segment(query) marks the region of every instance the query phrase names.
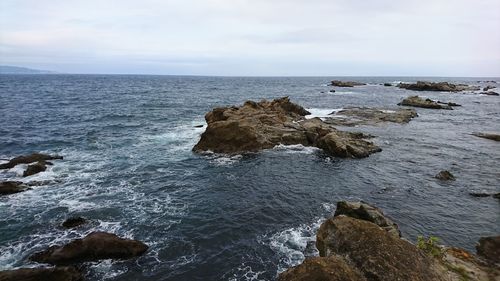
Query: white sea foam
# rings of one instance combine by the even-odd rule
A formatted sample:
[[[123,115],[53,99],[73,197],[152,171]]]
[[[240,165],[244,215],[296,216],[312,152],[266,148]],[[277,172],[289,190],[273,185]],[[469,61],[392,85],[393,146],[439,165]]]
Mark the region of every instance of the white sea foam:
[[[245,264],[247,263],[243,263],[236,269],[236,273],[227,280],[234,281],[244,280],[247,281],[260,281],[260,280],[264,281],[265,279],[259,277],[266,272],[264,271],[254,271],[251,266],[247,265]]]
[[[279,144],[273,148],[273,150],[278,151],[280,151],[291,154],[312,154],[320,150],[319,148],[315,147],[308,146],[304,146],[301,144],[291,145],[287,145]]]
[[[304,116],[306,119],[310,119],[318,117],[321,118],[327,117],[331,117],[331,115],[336,113],[337,112],[342,110],[343,108],[334,109],[318,108],[308,108],[310,109],[306,109],[312,114]]]

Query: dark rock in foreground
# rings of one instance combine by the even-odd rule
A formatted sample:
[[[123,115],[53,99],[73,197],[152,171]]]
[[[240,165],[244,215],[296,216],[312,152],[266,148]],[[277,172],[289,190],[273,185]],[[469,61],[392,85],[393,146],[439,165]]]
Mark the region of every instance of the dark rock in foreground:
[[[322,257],[334,256],[336,255],[342,257],[349,264],[361,272],[369,280],[384,280],[388,281],[397,280],[419,280],[423,281],[446,280],[442,275],[439,265],[432,259],[414,245],[407,241],[394,236],[373,223],[344,216],[338,216],[329,219],[323,223],[318,231],[316,245]]]
[[[324,118],[325,123],[337,126],[346,126],[369,125],[378,125],[385,122],[389,122],[401,124],[408,123],[413,118],[419,116],[414,109],[407,109],[389,110],[373,108],[362,108],[354,107],[352,108],[347,108],[336,112],[329,117]]]
[[[87,223],[87,220],[85,218],[79,217],[73,217],[67,219],[62,223],[62,227],[67,228],[72,228],[77,227],[86,223]]]
[[[342,258],[334,256],[330,256],[328,257],[316,257],[308,258],[301,264],[295,267],[293,267],[282,273],[278,276],[278,281],[366,281],[367,279],[360,273],[353,268]]]
[[[14,167],[19,164],[29,164],[35,162],[51,160],[62,159],[64,158],[62,156],[54,155],[54,156],[43,154],[38,153],[34,153],[26,156],[21,156],[11,159],[8,163],[0,164],[0,169],[10,169]]]
[[[3,281],[83,281],[83,275],[73,267],[55,267],[53,268],[24,268],[12,270],[0,271],[0,280]]]
[[[421,98],[418,96],[410,96],[410,97],[403,99],[404,100],[397,105],[404,106],[409,106],[425,108],[434,109],[441,109],[452,110],[454,109],[450,106],[446,104],[441,104],[437,102],[430,99],[425,99]]]
[[[455,177],[449,171],[445,170],[444,170],[442,171],[441,171],[433,177],[435,177],[437,179],[444,181],[450,181],[455,180]]]
[[[260,102],[247,101],[242,107],[234,107],[217,108],[206,114],[205,118],[208,125],[200,140],[192,150],[196,152],[203,152],[208,151],[219,153],[235,154],[249,152],[255,152],[273,147],[280,144],[287,145],[300,144],[306,146],[314,146],[322,149],[329,155],[346,158],[359,158],[366,157],[373,153],[381,151],[381,149],[371,142],[364,140],[369,137],[361,133],[343,132],[334,128],[317,118],[305,120],[304,116],[310,113],[303,108],[291,102],[286,97],[269,101],[264,100]]]
[[[476,247],[477,254],[483,257],[488,261],[494,263],[500,263],[500,236],[495,236],[491,237],[481,237]]]
[[[36,162],[38,163],[28,165],[27,169],[23,172],[23,177],[25,177],[33,175],[44,171],[47,169],[47,165],[52,165],[52,163],[43,161]]]
[[[7,181],[3,182],[0,182],[0,195],[5,195],[12,194],[24,191],[29,189],[28,187],[21,182],[15,181]]]
[[[349,87],[360,86],[367,85],[364,83],[357,82],[351,81],[345,81],[335,80],[331,81],[331,83],[332,86],[341,87]]]
[[[370,205],[364,202],[355,202],[339,201],[337,205],[334,217],[341,215],[343,215],[357,219],[368,221],[373,223],[386,230],[387,232],[396,237],[401,237],[401,233],[399,229],[398,225],[384,215],[382,211],[378,208]]]
[[[436,82],[419,81],[416,83],[400,83],[397,87],[409,90],[418,91],[433,91],[454,92],[479,90],[479,87],[471,86],[463,84],[453,84],[446,82],[440,82],[436,83]]]
[[[146,252],[149,247],[140,241],[121,238],[114,234],[102,232],[94,232],[81,239],[77,239],[63,246],[53,246],[44,251],[35,254],[30,257],[30,260],[42,263],[46,263],[56,265],[67,265],[91,261],[96,261],[104,259],[128,259],[139,256]]]
[[[500,141],[500,134],[489,133],[485,133],[475,132],[471,134],[477,137],[488,139],[496,141]]]

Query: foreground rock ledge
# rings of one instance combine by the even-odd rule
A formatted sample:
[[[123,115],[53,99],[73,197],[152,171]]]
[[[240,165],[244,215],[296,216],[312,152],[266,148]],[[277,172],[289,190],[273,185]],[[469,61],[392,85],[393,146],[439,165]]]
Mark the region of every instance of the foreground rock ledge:
[[[329,155],[346,158],[359,158],[366,157],[373,153],[381,151],[379,147],[367,140],[368,136],[361,133],[356,133],[340,131],[330,126],[318,118],[308,119],[303,118],[310,113],[302,107],[291,102],[287,96],[271,101],[264,100],[260,102],[247,101],[240,107],[232,107],[216,108],[206,114],[205,118],[208,125],[200,140],[193,149],[194,152],[202,152],[209,151],[217,153],[235,154],[249,152],[255,152],[273,147],[280,144],[287,145],[300,144],[306,146],[314,146],[322,149]]]
[[[90,261],[96,261],[104,259],[128,259],[139,256],[146,252],[149,247],[140,241],[121,238],[114,234],[102,232],[93,232],[84,238],[75,240],[63,246],[53,246],[44,251],[35,254],[30,257],[30,260],[42,263],[46,263],[56,265],[67,265]]]
[[[55,267],[53,268],[24,268],[12,270],[0,271],[0,280],[3,281],[83,281],[83,275],[73,267]]]

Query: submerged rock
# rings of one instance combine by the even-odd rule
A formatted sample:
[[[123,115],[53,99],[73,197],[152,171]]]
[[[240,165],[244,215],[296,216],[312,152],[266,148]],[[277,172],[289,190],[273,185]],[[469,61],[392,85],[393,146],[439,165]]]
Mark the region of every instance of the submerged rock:
[[[23,177],[25,177],[33,175],[44,171],[47,169],[47,165],[52,165],[52,162],[40,161],[34,164],[28,165],[27,169],[23,172]]]
[[[302,264],[291,268],[280,274],[277,281],[366,281],[367,279],[360,273],[348,264],[343,258],[335,256],[331,256],[327,257],[318,257],[306,258]]]
[[[23,182],[15,181],[6,181],[4,182],[0,182],[0,195],[5,195],[17,193],[27,190],[30,188],[23,184]]]
[[[339,126],[375,125],[382,123],[389,122],[401,124],[408,123],[413,118],[419,116],[414,109],[403,109],[391,110],[372,108],[365,108],[354,107],[350,108],[347,108],[334,113],[329,117],[324,118],[324,122],[332,125]]]
[[[0,280],[3,281],[83,281],[83,275],[76,269],[72,267],[54,267],[52,268],[23,268],[19,269],[11,270],[0,271]]]
[[[486,92],[482,92],[479,94],[486,95],[495,96],[499,96],[500,94],[496,92],[492,91],[486,91],[488,92],[484,91]]]
[[[104,259],[128,259],[139,256],[145,253],[149,246],[139,241],[121,238],[114,234],[102,232],[93,232],[82,239],[77,239],[63,246],[51,246],[46,250],[35,254],[30,257],[30,260],[42,263],[46,263],[56,265],[66,265],[92,261],[96,261]]]
[[[450,172],[446,170],[442,170],[444,171],[441,171],[433,177],[435,177],[437,179],[445,181],[450,181],[455,180],[455,179],[454,175]]]
[[[434,109],[443,109],[450,110],[454,109],[452,107],[448,105],[440,104],[437,102],[430,99],[424,99],[418,96],[411,96],[406,98],[401,102],[397,105],[404,106],[409,106],[425,108]]]
[[[67,228],[72,228],[77,227],[86,223],[87,223],[87,219],[80,217],[74,217],[66,219],[62,224],[62,227]]]
[[[360,86],[367,85],[364,83],[357,82],[351,81],[345,81],[335,80],[331,81],[331,83],[332,86],[341,87],[349,87]]]
[[[364,140],[369,136],[359,133],[343,132],[333,128],[318,118],[308,119],[303,118],[310,113],[302,107],[290,102],[286,97],[269,101],[264,100],[260,102],[246,101],[242,107],[234,107],[217,108],[206,114],[205,118],[208,125],[199,142],[194,146],[193,151],[198,152],[210,151],[220,153],[235,154],[249,152],[255,152],[273,147],[280,144],[287,145],[300,144],[306,146],[314,146],[322,149],[327,153],[334,156],[360,158],[382,150],[371,142]]]
[[[0,164],[0,169],[10,169],[14,167],[19,164],[29,164],[35,162],[45,161],[50,160],[63,159],[63,157],[62,156],[54,155],[49,155],[37,153],[34,153],[29,155],[23,156],[21,156],[11,159],[8,163]]]
[[[394,86],[390,83],[384,83],[383,85],[387,87]]]
[[[337,205],[334,217],[341,215],[343,215],[357,219],[368,221],[373,223],[384,229],[389,233],[399,238],[401,235],[398,225],[384,215],[382,211],[378,208],[370,205],[364,202],[355,202],[339,201]]]
[[[500,263],[500,236],[494,236],[490,237],[481,237],[476,247],[477,254],[483,257],[488,261],[494,263]]]
[[[476,136],[477,137],[488,139],[496,141],[500,141],[500,134],[490,133],[473,132],[472,135]]]
[[[495,86],[487,85],[489,86],[484,87],[483,90],[485,92],[491,90],[489,89],[493,89],[497,87]]]
[[[400,83],[397,87],[409,90],[418,91],[436,91],[451,92],[470,91],[479,90],[480,88],[475,86],[471,86],[463,84],[453,84],[446,82],[440,82],[436,83],[436,82],[419,81],[416,83]]]
[[[470,195],[474,197],[490,197],[490,196],[494,198],[500,199],[500,192],[495,193],[489,192],[469,192],[469,196]]]

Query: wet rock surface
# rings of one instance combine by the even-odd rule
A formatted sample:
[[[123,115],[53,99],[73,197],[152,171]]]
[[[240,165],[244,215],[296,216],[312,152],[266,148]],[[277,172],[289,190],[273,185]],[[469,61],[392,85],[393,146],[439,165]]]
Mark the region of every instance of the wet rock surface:
[[[24,268],[12,270],[0,271],[0,280],[3,281],[83,281],[83,276],[78,270],[73,267],[55,267],[51,268]]]
[[[192,150],[199,153],[209,151],[217,153],[235,154],[249,152],[255,152],[273,147],[280,144],[287,145],[300,144],[306,146],[314,146],[322,149],[328,154],[339,157],[348,158],[359,158],[366,157],[373,153],[381,151],[379,147],[367,140],[368,136],[361,133],[346,132],[335,129],[318,118],[307,119],[303,118],[310,113],[302,107],[291,102],[287,97],[269,101],[264,100],[260,102],[247,101],[242,107],[234,107],[217,108],[206,114],[205,118],[208,125],[200,140]]]
[[[485,258],[487,261],[500,264],[500,236],[493,236],[491,237],[481,237],[476,247],[477,254]]]
[[[52,165],[52,163],[50,162],[42,161],[36,162],[38,163],[28,165],[27,169],[23,172],[23,177],[25,177],[33,175],[44,171],[47,169],[47,165]]]
[[[42,263],[46,263],[56,265],[68,265],[91,261],[96,261],[104,259],[128,259],[139,256],[145,253],[149,246],[139,241],[121,238],[114,234],[103,232],[94,232],[81,239],[77,239],[63,246],[53,246],[44,251],[35,254],[30,257],[30,260]]]
[[[416,83],[400,83],[397,87],[404,89],[416,91],[434,91],[451,92],[470,91],[479,90],[480,88],[475,86],[471,86],[463,84],[454,84],[446,82],[435,82],[419,81]]]
[[[452,106],[451,106],[447,104],[439,103],[430,99],[425,99],[418,96],[410,96],[410,97],[403,99],[403,101],[399,103],[398,104],[398,105],[403,106],[408,106],[425,108],[434,109],[440,109],[453,110]]]
[[[433,177],[435,177],[437,179],[444,181],[451,181],[455,180],[455,179],[454,175],[450,172],[446,170],[442,170],[444,171],[441,171]]]
[[[500,141],[500,134],[493,133],[489,133],[473,132],[472,135],[478,137],[492,140],[496,141]]]
[[[0,169],[10,169],[20,164],[29,164],[34,162],[38,162],[50,160],[54,160],[63,159],[63,157],[62,156],[54,155],[50,155],[38,153],[34,153],[29,155],[16,157],[12,159],[8,162],[3,164],[0,164]]]
[[[21,182],[17,181],[3,181],[5,182],[0,182],[0,196],[3,195],[13,194],[16,193],[24,191],[29,189],[30,188]]]
[[[331,82],[331,86],[342,87],[351,87],[367,85],[364,83],[357,82],[353,81],[346,81],[334,80],[332,81]]]
[[[324,118],[324,122],[336,126],[346,126],[369,125],[378,125],[387,122],[402,124],[407,123],[412,119],[418,116],[415,110],[411,109],[398,109],[394,110],[373,108],[355,107],[348,108],[335,112],[329,117]]]
[[[289,269],[279,275],[278,281],[359,281],[363,281],[367,280],[364,276],[348,264],[343,258],[335,256],[330,256],[328,257],[318,257],[308,258],[301,264],[295,267]]]
[[[74,228],[82,225],[87,223],[88,222],[87,219],[86,219],[82,217],[72,217],[67,219],[62,223],[62,227],[67,228]]]

